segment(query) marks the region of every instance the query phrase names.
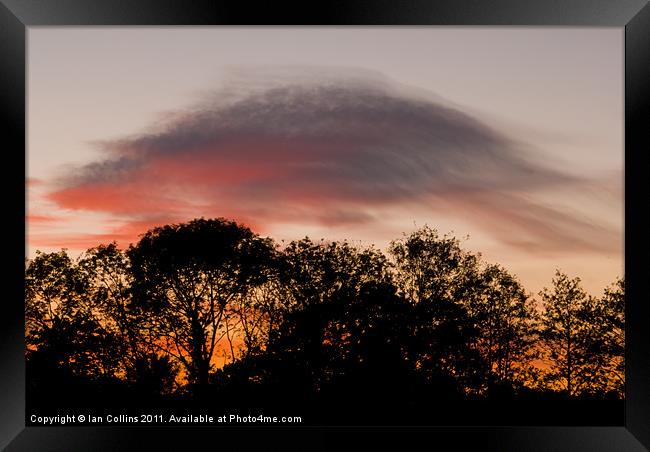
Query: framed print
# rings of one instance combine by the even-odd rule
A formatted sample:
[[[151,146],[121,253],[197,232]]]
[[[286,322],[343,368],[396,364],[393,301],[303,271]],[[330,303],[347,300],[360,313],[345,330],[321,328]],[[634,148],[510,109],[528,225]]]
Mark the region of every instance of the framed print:
[[[503,0],[488,3],[432,1],[325,4],[302,9],[244,7],[226,2],[53,2],[2,0],[2,109],[8,142],[7,199],[21,199],[6,217],[6,303],[3,317],[1,440],[5,450],[176,450],[202,442],[211,447],[294,449],[413,447],[427,441],[434,447],[447,443],[460,450],[645,450],[650,447],[649,351],[643,286],[646,236],[642,227],[648,93],[650,8],[645,1],[563,1],[532,4]]]

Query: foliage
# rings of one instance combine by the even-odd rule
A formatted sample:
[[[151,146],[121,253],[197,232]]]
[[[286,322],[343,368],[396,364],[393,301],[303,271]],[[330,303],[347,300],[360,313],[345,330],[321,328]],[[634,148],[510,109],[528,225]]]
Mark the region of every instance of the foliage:
[[[75,261],[65,251],[37,254],[25,268],[25,305],[28,371],[30,385],[43,388],[46,380],[124,385],[144,398],[181,395],[187,392],[199,397],[216,390],[223,397],[282,397],[304,403],[312,399],[333,407],[354,399],[379,413],[387,406],[412,406],[463,397],[494,398],[556,393],[576,397],[623,397],[624,378],[624,280],[618,280],[598,298],[587,295],[577,279],[557,271],[551,287],[540,292],[541,304],[538,308],[516,277],[499,265],[484,262],[480,255],[462,249],[460,241],[426,226],[391,243],[387,256],[373,247],[363,248],[344,242],[298,240],[281,247],[240,224],[222,219],[203,219],[151,229],[125,251],[113,243],[89,249]]]
[[[599,299],[588,295],[581,287],[579,278],[571,278],[558,270],[553,281],[553,288],[539,292],[545,307],[541,316],[543,326],[541,336],[550,365],[547,377],[550,381],[557,384],[571,396],[605,393],[619,386],[620,375],[615,372],[622,365],[623,349],[623,282],[619,282],[617,288],[607,290],[605,297]]]

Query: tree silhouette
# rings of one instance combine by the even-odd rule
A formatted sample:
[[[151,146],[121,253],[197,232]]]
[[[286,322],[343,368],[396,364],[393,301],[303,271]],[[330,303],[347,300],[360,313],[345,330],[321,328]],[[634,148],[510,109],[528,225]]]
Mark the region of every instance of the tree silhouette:
[[[357,293],[363,283],[371,281],[378,282],[390,282],[387,259],[379,250],[372,248],[358,249],[346,242],[314,242],[307,237],[301,240],[290,242],[283,251],[285,282],[289,288],[293,301],[293,307],[301,308],[307,305],[325,303],[335,294],[344,292],[352,296]]]
[[[541,290],[540,295],[544,304],[544,309],[541,315],[542,327],[540,334],[551,364],[547,377],[553,382],[559,383],[569,396],[586,395],[603,392],[609,384],[612,360],[610,352],[615,329],[612,320],[617,317],[615,305],[607,308],[603,302],[609,298],[597,299],[586,294],[580,285],[580,279],[576,277],[572,279],[558,270],[553,281],[553,288]]]
[[[435,301],[447,301],[454,302],[463,298],[468,291],[472,289],[479,273],[479,257],[462,249],[458,239],[446,235],[440,237],[436,229],[425,226],[398,240],[391,242],[389,252],[394,259],[397,272],[395,279],[402,293],[414,303],[429,303]]]
[[[288,308],[287,304],[290,297],[287,287],[283,280],[283,276],[279,269],[279,264],[276,258],[272,258],[264,269],[265,281],[247,290],[245,294],[238,295],[231,304],[229,317],[234,321],[233,330],[241,336],[243,352],[243,357],[247,358],[264,352],[273,338],[286,313]]]
[[[517,278],[500,265],[483,262],[481,255],[462,249],[460,240],[426,226],[390,243],[388,257],[374,247],[355,246],[346,241],[313,241],[307,237],[281,246],[238,223],[219,218],[163,226],[150,230],[125,251],[113,243],[92,248],[73,261],[64,250],[54,253],[40,253],[25,263],[26,350],[29,403],[36,406],[82,406],[96,400],[116,406],[133,406],[142,400],[163,406],[178,403],[247,407],[284,406],[306,411],[317,420],[336,417],[343,422],[384,422],[399,413],[409,413],[400,419],[442,419],[457,401],[526,401],[568,396],[572,399],[621,399],[624,395],[624,280],[619,279],[598,298],[590,296],[580,287],[580,280],[556,271],[551,288],[540,291],[541,307],[529,296]],[[441,411],[431,410],[437,404],[447,407]]]
[[[132,277],[129,260],[125,253],[118,249],[117,244],[114,242],[107,245],[101,245],[87,250],[81,257],[77,266],[88,282],[85,295],[93,305],[96,317],[100,321],[103,328],[115,337],[116,341],[112,354],[119,357],[119,371],[125,375],[125,379],[143,393],[171,392],[177,370],[167,356],[161,356],[156,346],[155,323],[151,322],[151,318],[143,311],[143,307],[134,303],[131,291]]]
[[[137,244],[127,251],[133,275],[133,292],[137,302],[154,316],[158,333],[161,337],[160,346],[184,366],[196,393],[206,386],[216,347],[229,332],[228,306],[237,296],[245,294],[251,288],[264,282],[264,274],[258,271],[273,251],[268,241],[260,238],[245,227],[223,219],[210,220],[198,219],[184,224],[170,225],[153,229],[145,234]]]
[[[114,336],[104,328],[95,316],[92,303],[86,296],[90,282],[76,264],[66,254],[64,250],[57,253],[40,253],[27,265],[25,281],[26,296],[25,300],[26,336],[29,357],[52,370],[63,369],[78,376],[92,377],[111,376],[115,375],[117,356],[108,353],[117,343]]]
[[[614,389],[621,397],[624,393],[625,371],[625,279],[619,278],[613,285],[606,289],[602,300],[604,313],[604,323],[607,327],[606,338],[606,351],[611,356],[610,369]]]
[[[36,341],[38,336],[46,331],[54,328],[59,323],[69,321],[80,313],[82,306],[81,298],[85,292],[86,281],[77,270],[65,251],[61,250],[57,253],[37,253],[34,259],[28,262],[25,273],[25,300],[26,334],[29,342]]]
[[[364,284],[388,282],[387,263],[385,257],[377,250],[371,248],[360,250],[345,242],[324,242],[316,243],[306,238],[302,240],[292,242],[282,251],[283,263],[283,279],[290,302],[284,304],[286,312],[276,335],[269,345],[269,351],[280,359],[295,361],[300,366],[293,375],[304,376],[304,381],[296,384],[318,390],[326,383],[329,373],[326,367],[331,357],[330,350],[335,344],[335,339],[327,334],[337,334],[330,329],[337,326],[332,320],[344,306],[346,300],[353,301],[357,298]]]
[[[489,370],[489,384],[516,383],[520,385],[524,383],[532,361],[538,356],[534,346],[537,339],[536,325],[537,315],[532,299],[528,296],[518,280],[498,265],[488,265],[481,271],[473,296],[469,297],[469,314],[477,326],[476,345],[486,363]]]
[[[590,383],[590,393],[606,392],[611,391],[622,397],[624,390],[624,379],[625,361],[624,344],[625,340],[624,319],[624,292],[625,284],[623,279],[619,279],[610,286],[606,288],[601,298],[592,298],[590,308],[583,320],[585,324],[586,333],[590,339],[588,352],[597,360],[598,372],[592,372],[592,379]]]
[[[413,304],[416,320],[414,335],[419,346],[417,365],[433,377],[439,374],[453,375],[464,390],[469,393],[478,393],[485,389],[485,378],[489,369],[476,344],[479,337],[478,323],[471,317],[471,302],[480,283],[480,257],[461,249],[459,240],[448,236],[440,237],[435,229],[425,226],[399,240],[392,241],[389,251],[393,257],[397,272],[395,278],[401,293]]]

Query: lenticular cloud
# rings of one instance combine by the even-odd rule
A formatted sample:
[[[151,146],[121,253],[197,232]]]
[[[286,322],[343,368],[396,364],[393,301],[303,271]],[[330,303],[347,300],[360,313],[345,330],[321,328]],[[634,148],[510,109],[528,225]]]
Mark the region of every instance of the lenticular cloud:
[[[59,186],[49,197],[64,208],[106,212],[139,222],[152,218],[184,219],[195,216],[223,216],[258,225],[292,222],[313,223],[332,227],[363,224],[369,227],[380,220],[376,212],[406,203],[418,203],[426,209],[460,215],[512,246],[533,250],[574,248],[600,250],[609,247],[618,234],[576,215],[536,203],[535,192],[550,187],[578,188],[581,181],[552,169],[534,158],[536,153],[440,98],[395,84],[379,74],[357,70],[284,68],[273,70],[234,71],[221,87],[190,108],[176,112],[166,123],[129,137],[99,143],[106,158],[84,166],[59,181]]]

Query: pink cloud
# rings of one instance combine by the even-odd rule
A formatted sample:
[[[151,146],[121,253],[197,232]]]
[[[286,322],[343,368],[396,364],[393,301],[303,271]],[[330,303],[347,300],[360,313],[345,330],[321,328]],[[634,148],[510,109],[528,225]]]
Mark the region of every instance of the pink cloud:
[[[65,248],[79,250],[85,250],[96,246],[100,244],[104,244],[116,241],[121,248],[126,248],[129,244],[137,242],[138,238],[149,229],[166,224],[174,222],[170,217],[156,221],[131,221],[112,228],[108,232],[104,233],[71,234],[67,233],[61,234],[35,234],[30,237],[28,245],[35,248]]]
[[[40,179],[36,178],[28,178],[30,177],[26,178],[25,183],[27,188],[41,185],[45,182]]]
[[[25,219],[28,224],[41,223],[50,223],[58,221],[60,221],[60,218],[54,216],[48,215],[29,214],[25,216]]]

